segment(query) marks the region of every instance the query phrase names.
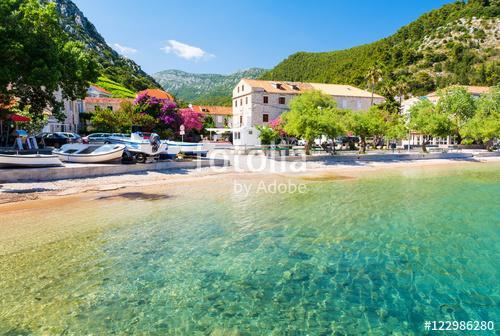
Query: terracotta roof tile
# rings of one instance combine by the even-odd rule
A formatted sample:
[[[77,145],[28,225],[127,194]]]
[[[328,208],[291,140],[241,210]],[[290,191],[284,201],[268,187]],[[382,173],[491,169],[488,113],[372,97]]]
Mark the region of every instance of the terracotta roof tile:
[[[158,89],[147,89],[139,92],[138,91],[138,95],[141,94],[146,94],[151,97],[154,97],[160,99],[168,99],[173,101],[174,99],[174,97],[169,93],[165,91]]]
[[[204,106],[194,105],[193,104],[192,109],[196,112],[204,114],[217,115],[232,115],[232,107],[220,106]]]
[[[95,88],[97,90],[106,94],[112,95],[112,93],[101,87],[96,85],[91,85],[91,87]]]
[[[244,81],[252,87],[260,88],[269,93],[298,94],[313,90],[318,90],[323,92],[328,95],[337,96],[358,97],[371,98],[371,92],[348,85],[333,84],[311,83],[280,81],[272,81],[249,79],[244,78]],[[385,98],[381,96],[374,93],[374,98]]]

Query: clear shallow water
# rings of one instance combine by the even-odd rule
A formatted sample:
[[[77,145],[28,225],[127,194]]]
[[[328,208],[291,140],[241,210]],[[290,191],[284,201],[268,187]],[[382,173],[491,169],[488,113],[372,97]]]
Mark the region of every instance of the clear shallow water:
[[[269,194],[258,192],[256,184],[248,197],[233,194],[230,182],[221,188],[201,187],[165,199],[142,201],[96,202],[87,208],[69,209],[36,218],[19,218],[19,226],[28,221],[69,223],[79,229],[46,243],[36,243],[36,238],[23,236],[25,243],[16,250],[5,242],[0,243],[0,334],[80,334],[265,335],[296,335],[423,334],[424,320],[476,320],[500,322],[500,290],[498,284],[500,261],[500,171],[495,167],[456,170],[452,173],[419,170],[340,181],[293,181],[307,184],[307,194]]]

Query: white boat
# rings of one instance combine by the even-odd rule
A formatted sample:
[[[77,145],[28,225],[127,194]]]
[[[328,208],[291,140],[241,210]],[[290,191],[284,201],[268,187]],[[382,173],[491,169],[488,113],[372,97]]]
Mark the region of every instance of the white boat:
[[[138,132],[136,133],[132,133],[130,137],[126,137],[112,136],[107,139],[109,143],[116,144],[122,144],[126,146],[126,150],[132,153],[137,161],[138,162],[143,163],[147,161],[147,157],[154,157],[167,150],[167,145],[161,142],[159,136],[153,133],[150,135],[149,139],[145,139],[142,133]]]
[[[62,163],[58,157],[58,156],[50,154],[27,154],[17,153],[0,153],[0,167],[7,168],[20,168],[43,167],[47,167],[62,166]]]
[[[79,163],[101,163],[119,160],[122,156],[126,146],[122,144],[106,144],[102,145],[88,144],[67,144],[58,149],[53,151],[53,154],[57,155],[61,161]]]
[[[175,155],[180,152],[187,155],[200,156],[206,156],[209,151],[213,149],[213,145],[209,143],[200,143],[180,142],[167,140],[163,140],[162,143],[166,144],[168,147],[166,154],[171,155]]]

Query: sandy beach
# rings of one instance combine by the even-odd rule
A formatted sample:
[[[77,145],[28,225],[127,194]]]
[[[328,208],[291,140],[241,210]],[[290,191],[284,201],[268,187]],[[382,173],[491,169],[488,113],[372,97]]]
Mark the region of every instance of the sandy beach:
[[[186,171],[150,172],[143,174],[132,174],[80,179],[25,183],[5,183],[0,186],[0,211],[5,212],[11,211],[53,207],[85,199],[93,199],[97,197],[113,199],[124,197],[131,199],[154,199],[159,196],[157,192],[166,190],[185,189],[194,184],[206,184],[210,186],[225,184],[237,180],[254,180],[258,179],[269,180],[275,178],[302,178],[308,180],[328,180],[350,178],[355,178],[362,175],[402,171],[409,169],[452,169],[466,166],[483,165],[500,165],[500,157],[489,157],[473,160],[448,160],[444,159],[394,162],[369,162],[328,165],[323,162],[307,162],[305,169],[294,171],[288,166],[277,169],[266,168],[256,171],[244,168],[227,167],[223,169],[219,168],[203,168]]]

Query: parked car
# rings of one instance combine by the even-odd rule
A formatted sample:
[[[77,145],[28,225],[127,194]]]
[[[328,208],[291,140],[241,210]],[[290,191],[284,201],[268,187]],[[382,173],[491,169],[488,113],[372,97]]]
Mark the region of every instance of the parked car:
[[[355,136],[341,136],[336,139],[336,144],[340,144],[343,145],[347,144],[351,142],[355,143],[359,143],[360,140],[359,137]]]
[[[75,133],[67,132],[60,132],[62,133],[66,136],[72,140],[72,143],[82,143],[82,137],[79,135]]]
[[[106,142],[108,137],[111,136],[111,133],[92,133],[87,136],[83,137],[83,143],[87,143],[85,144],[92,143],[104,143]]]
[[[36,135],[36,139],[39,147],[52,147],[59,148],[63,145],[69,143],[79,142],[80,137],[74,133],[62,132],[58,132],[48,133],[44,132]]]

